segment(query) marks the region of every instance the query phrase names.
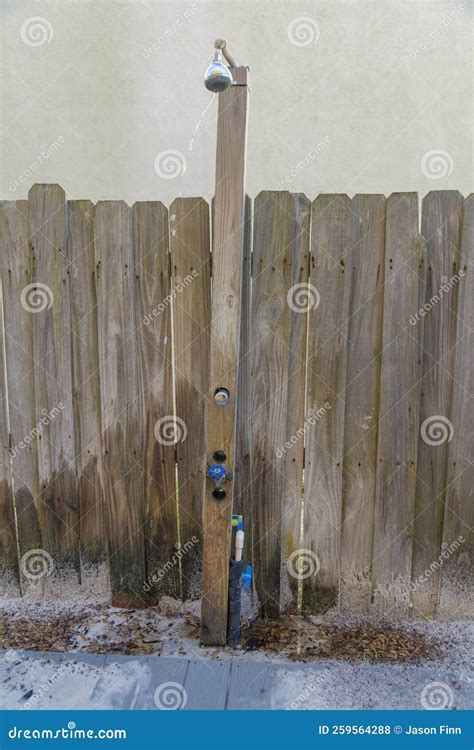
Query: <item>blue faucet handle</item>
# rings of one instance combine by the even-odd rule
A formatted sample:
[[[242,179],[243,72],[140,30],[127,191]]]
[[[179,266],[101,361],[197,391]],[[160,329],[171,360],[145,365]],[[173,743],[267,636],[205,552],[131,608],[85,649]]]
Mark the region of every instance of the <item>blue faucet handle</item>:
[[[208,475],[212,478],[217,480],[221,480],[224,478],[225,474],[225,470],[222,464],[216,464],[211,466],[208,469]]]
[[[242,580],[246,589],[250,589],[251,587],[252,575],[252,566],[248,563],[245,570],[242,574]]]

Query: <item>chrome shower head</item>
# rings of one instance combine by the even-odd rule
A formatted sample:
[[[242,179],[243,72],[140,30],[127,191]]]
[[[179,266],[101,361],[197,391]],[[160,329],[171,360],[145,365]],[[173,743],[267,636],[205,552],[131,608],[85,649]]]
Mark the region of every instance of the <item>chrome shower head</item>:
[[[228,67],[221,61],[222,53],[226,59],[231,65],[235,66],[235,62],[226,49],[226,44],[224,40],[216,40],[213,60],[206,70],[204,77],[204,84],[207,89],[214,93],[219,93],[227,89],[233,82],[232,74]]]

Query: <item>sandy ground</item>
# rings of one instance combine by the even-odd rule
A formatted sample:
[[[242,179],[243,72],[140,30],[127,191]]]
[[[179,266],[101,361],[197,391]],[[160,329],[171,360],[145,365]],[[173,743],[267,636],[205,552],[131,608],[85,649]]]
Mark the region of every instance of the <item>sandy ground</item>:
[[[146,610],[124,610],[111,607],[106,601],[70,602],[34,601],[23,599],[0,600],[0,618],[14,637],[18,627],[27,620],[31,627],[30,645],[6,648],[0,660],[0,676],[3,687],[0,697],[0,707],[4,709],[40,708],[133,708],[138,696],[153,689],[153,665],[161,657],[173,657],[177,660],[230,661],[234,664],[250,664],[255,671],[255,680],[265,679],[265,702],[260,707],[279,709],[420,709],[428,708],[467,709],[473,707],[474,675],[471,665],[472,658],[473,624],[466,622],[410,622],[410,627],[441,649],[435,660],[422,660],[416,663],[380,663],[323,658],[303,664],[290,661],[285,653],[275,654],[260,650],[247,651],[224,648],[203,648],[199,646],[198,603],[183,604],[169,599],[162,600],[159,607]],[[59,620],[58,648],[64,655],[32,654],[30,648],[51,652],[49,624]],[[352,625],[356,620],[334,612],[324,618],[338,624]],[[127,658],[116,654],[131,653]]]

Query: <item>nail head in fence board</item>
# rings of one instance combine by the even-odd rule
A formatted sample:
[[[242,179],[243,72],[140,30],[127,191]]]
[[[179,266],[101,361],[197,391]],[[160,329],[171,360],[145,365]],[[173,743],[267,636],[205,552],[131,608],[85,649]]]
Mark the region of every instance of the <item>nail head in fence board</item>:
[[[355,613],[367,611],[370,600],[377,441],[378,406],[382,320],[384,259],[385,197],[380,195],[356,195],[352,201],[353,220],[351,293],[345,398],[345,426],[343,476],[343,517],[341,543],[341,577],[340,590],[342,607]]]
[[[87,578],[97,576],[99,565],[104,562],[107,555],[107,544],[103,504],[100,395],[97,323],[97,306],[95,282],[95,259],[93,229],[94,208],[87,199],[67,202],[68,238],[68,256],[70,263],[71,330],[76,454],[79,488],[81,559],[81,579],[84,584]]]
[[[425,245],[418,231],[418,197],[416,193],[394,193],[387,199],[386,214],[383,335],[382,340],[379,423],[372,573],[373,603],[375,614],[407,618],[409,611],[413,530],[414,520],[419,407],[421,375],[423,319],[415,317],[423,304],[425,279]]]
[[[254,220],[252,339],[253,350],[252,367],[252,407],[251,426],[253,470],[252,479],[254,556],[257,588],[262,610],[266,616],[278,615],[281,605],[281,581],[285,555],[299,543],[294,537],[295,519],[300,517],[302,477],[303,441],[299,440],[286,451],[285,445],[303,424],[304,371],[309,269],[309,221],[310,203],[305,196],[286,192],[263,192],[256,197]],[[284,513],[289,519],[283,522]]]
[[[450,291],[434,302],[424,318],[423,346],[424,350],[420,415],[412,572],[412,600],[414,617],[435,615],[438,601],[440,573],[438,568],[429,576],[424,575],[439,557],[441,549],[449,433],[451,428],[445,421],[450,420],[453,384],[458,285],[454,284]],[[459,253],[463,200],[457,191],[429,192],[423,201],[422,216],[422,232],[427,243],[429,266],[427,277],[426,303],[439,293],[446,276],[447,282],[459,269]]]
[[[218,96],[218,118],[216,172],[216,191],[213,215],[212,296],[209,400],[206,420],[207,434],[207,460],[210,461],[215,449],[223,450],[228,457],[227,469],[234,470],[234,460],[236,409],[236,382],[239,344],[239,308],[241,289],[241,272],[245,224],[245,171],[248,98],[247,68],[233,69],[240,85],[230,87]],[[213,480],[206,478],[204,508],[203,586],[201,604],[201,640],[206,645],[222,645],[226,641],[231,521],[233,502],[232,481],[226,484],[227,497],[222,501],[212,499]],[[214,393],[217,387],[228,387],[231,399],[226,407],[217,406],[214,401]]]
[[[143,447],[138,388],[136,335],[134,326],[135,304],[135,273],[131,241],[130,210],[125,203],[117,201],[97,203],[94,213],[94,238],[96,258],[97,309],[101,397],[102,440],[104,473],[103,484],[109,531],[109,560],[113,603],[117,606],[140,606],[143,602],[142,594],[145,574],[143,526],[144,522],[144,481],[141,463]]]
[[[8,385],[10,440],[9,447],[8,428],[6,416],[7,404],[5,399],[2,423],[2,445],[4,449],[3,482],[8,481],[5,487],[9,500],[4,507],[3,516],[5,520],[5,543],[12,554],[11,563],[18,574],[14,512],[10,471],[10,463],[14,480],[16,521],[18,533],[18,550],[21,558],[28,550],[41,548],[41,522],[40,509],[37,438],[33,431],[36,427],[33,361],[33,314],[22,305],[22,290],[28,297],[28,287],[32,282],[32,256],[30,242],[29,201],[5,202],[0,203],[0,248],[3,283],[3,296],[5,369]]]
[[[178,198],[170,206],[170,230],[172,280],[174,292],[173,307],[176,405],[176,415],[178,419],[177,431],[179,439],[176,444],[179,496],[180,545],[184,551],[181,561],[183,600],[199,598],[202,581],[203,498],[203,478],[205,470],[206,445],[205,438],[205,407],[209,384],[209,360],[211,305],[209,204],[201,198]]]
[[[439,611],[442,617],[457,619],[473,617],[474,501],[474,466],[472,460],[474,444],[474,296],[474,196],[472,193],[464,202],[460,265],[458,271],[464,273],[457,284],[459,289],[456,348],[451,419],[453,427],[453,437],[448,446],[448,463],[443,534],[443,561]]]
[[[39,439],[39,469],[42,503],[44,549],[53,556],[54,566],[52,581],[59,586],[69,575],[72,581],[76,580],[79,567],[79,522],[78,491],[75,460],[72,384],[69,283],[69,263],[67,259],[65,193],[59,185],[35,184],[29,192],[31,234],[34,258],[34,282],[41,286],[45,303],[33,315],[33,339],[36,415],[37,424],[43,425]]]
[[[166,431],[173,411],[171,360],[171,323],[168,210],[161,202],[138,202],[132,207],[133,241],[136,262],[138,351],[140,405],[143,410],[141,420],[144,430],[145,525],[143,532],[145,537],[146,585],[141,587],[141,595],[152,601],[164,593],[179,599],[180,592],[179,567],[177,562],[171,565],[177,550],[178,528],[176,497],[175,445],[169,443],[169,435]],[[155,426],[164,418],[164,430]],[[166,576],[159,573],[166,569]],[[157,434],[165,440],[157,440]]]
[[[344,445],[344,415],[350,283],[352,264],[352,216],[351,201],[347,195],[321,195],[313,202],[312,211],[311,284],[315,286],[320,294],[320,304],[310,311],[308,324],[307,423],[305,458],[304,522],[303,548],[318,556],[319,572],[303,580],[303,606],[314,612],[323,612],[336,603],[339,591],[340,565],[340,546],[342,507],[342,465]]]

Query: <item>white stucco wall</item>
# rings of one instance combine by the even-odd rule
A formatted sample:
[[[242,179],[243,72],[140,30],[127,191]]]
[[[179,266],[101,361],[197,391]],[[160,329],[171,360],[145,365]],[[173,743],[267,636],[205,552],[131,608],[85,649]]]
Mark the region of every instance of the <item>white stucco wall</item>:
[[[142,200],[159,198],[168,204],[176,195],[213,195],[216,100],[210,106],[196,135],[194,128],[210,97],[202,83],[203,72],[210,59],[214,38],[225,37],[239,64],[248,64],[252,73],[248,160],[248,191],[253,196],[261,190],[285,186],[313,197],[320,192],[390,192],[404,190],[458,189],[465,195],[472,190],[471,122],[472,118],[472,0],[297,0],[187,0],[168,2],[157,0],[64,0],[60,1],[2,0],[2,169],[0,198],[24,198],[33,182],[59,182],[71,198]],[[170,149],[180,152],[177,160],[187,168],[173,179],[165,179],[154,170],[157,155]]]

